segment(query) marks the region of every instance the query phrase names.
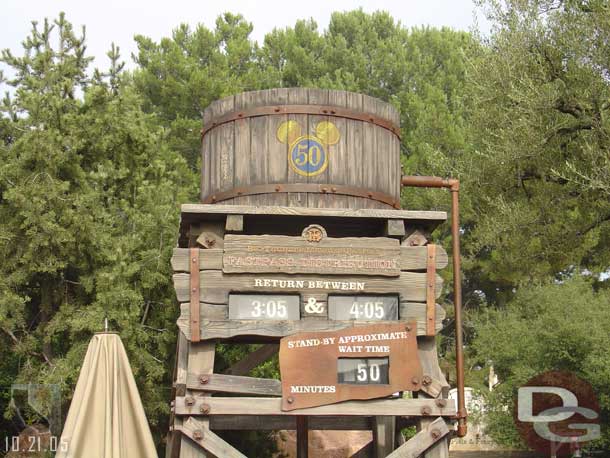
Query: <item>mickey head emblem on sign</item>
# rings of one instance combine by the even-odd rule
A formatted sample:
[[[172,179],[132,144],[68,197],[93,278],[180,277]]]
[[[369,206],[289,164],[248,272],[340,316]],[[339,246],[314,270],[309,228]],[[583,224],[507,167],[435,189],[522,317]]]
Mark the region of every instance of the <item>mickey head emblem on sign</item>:
[[[328,157],[327,150],[328,146],[336,144],[340,138],[340,133],[336,126],[331,121],[322,121],[317,123],[314,129],[315,135],[302,135],[302,130],[300,124],[296,121],[290,120],[281,123],[277,130],[277,137],[280,142],[289,144],[288,157],[288,161],[292,169],[297,173],[303,176],[315,176],[323,172],[328,167]]]

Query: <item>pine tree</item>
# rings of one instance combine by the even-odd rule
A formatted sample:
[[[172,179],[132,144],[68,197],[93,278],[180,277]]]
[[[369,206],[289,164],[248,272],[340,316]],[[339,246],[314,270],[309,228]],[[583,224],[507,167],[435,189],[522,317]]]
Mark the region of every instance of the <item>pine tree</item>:
[[[0,324],[3,340],[11,342],[10,351],[19,358],[16,381],[60,384],[67,401],[72,391],[90,336],[103,328],[104,318],[108,318],[111,329],[119,332],[126,346],[150,421],[159,438],[166,431],[167,395],[159,386],[170,386],[168,365],[175,343],[175,316],[169,259],[176,235],[179,204],[187,200],[194,178],[180,155],[168,149],[156,119],[141,112],[141,102],[127,75],[123,74],[118,48],[113,46],[109,54],[111,62],[109,72],[96,71],[89,77],[84,34],[76,34],[63,14],[52,24],[45,20],[41,27],[34,23],[31,35],[25,40],[23,57],[4,51],[1,59],[15,70],[15,76],[10,82],[14,96],[4,98],[0,174]]]

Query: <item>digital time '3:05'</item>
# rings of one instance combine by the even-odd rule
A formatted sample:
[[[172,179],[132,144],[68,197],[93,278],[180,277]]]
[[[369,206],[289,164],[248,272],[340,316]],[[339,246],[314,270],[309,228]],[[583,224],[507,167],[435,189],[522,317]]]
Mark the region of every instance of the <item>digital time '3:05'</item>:
[[[255,318],[265,316],[272,318],[287,318],[287,311],[286,300],[279,300],[266,300],[268,301],[253,300],[251,303],[252,308],[251,312],[251,316]]]

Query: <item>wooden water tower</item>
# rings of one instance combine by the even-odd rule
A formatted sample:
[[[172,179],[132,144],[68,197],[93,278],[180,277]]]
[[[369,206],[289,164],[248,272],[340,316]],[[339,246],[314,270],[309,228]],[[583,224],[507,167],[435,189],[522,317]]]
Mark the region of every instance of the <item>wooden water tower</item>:
[[[203,121],[201,203],[182,205],[179,240],[172,259],[176,294],[181,307],[170,434],[167,457],[243,457],[214,431],[233,430],[297,430],[298,457],[307,457],[307,430],[372,430],[374,440],[354,457],[448,457],[448,445],[457,419],[464,426],[465,413],[445,398],[449,387],[439,367],[434,336],[442,327],[445,310],[437,302],[443,283],[436,271],[448,265],[444,248],[428,243],[431,231],[446,220],[445,212],[400,210],[400,114],[389,104],[362,94],[340,91],[296,88],[248,92],[216,101],[206,109]],[[216,343],[259,343],[264,345],[222,374],[213,373]],[[338,357],[323,349],[301,349],[332,335],[352,342],[404,338],[381,346],[352,346],[358,354]],[[280,351],[282,381],[249,377],[248,372]],[[400,429],[415,424],[419,432],[405,444]],[[413,179],[415,185],[444,186],[450,181]],[[289,385],[289,377],[304,379],[300,385]],[[307,381],[309,376],[326,382]]]

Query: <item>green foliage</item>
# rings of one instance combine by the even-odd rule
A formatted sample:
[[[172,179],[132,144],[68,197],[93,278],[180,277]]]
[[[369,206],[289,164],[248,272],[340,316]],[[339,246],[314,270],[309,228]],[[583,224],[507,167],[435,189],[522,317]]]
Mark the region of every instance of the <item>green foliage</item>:
[[[605,290],[595,292],[587,279],[576,277],[561,283],[549,283],[520,289],[513,300],[503,309],[490,308],[481,312],[475,319],[476,337],[472,345],[473,357],[483,364],[492,363],[501,383],[488,396],[491,409],[486,421],[493,437],[502,443],[512,445],[519,443],[510,413],[506,412],[505,407],[511,409],[518,388],[539,373],[550,370],[570,371],[590,383],[599,397],[602,414],[602,443],[595,445],[606,448],[610,441],[608,426],[610,422],[610,355],[607,350],[610,346],[610,316],[608,309],[610,294]]]
[[[174,351],[175,331],[169,324],[175,320],[169,259],[177,228],[177,205],[187,199],[186,191],[193,180],[183,159],[164,144],[162,132],[154,118],[140,111],[141,100],[122,73],[117,48],[112,48],[110,74],[96,72],[94,78],[88,78],[84,41],[61,15],[55,23],[34,24],[30,37],[24,42],[24,55],[19,58],[4,50],[1,60],[16,70],[16,77],[8,83],[14,88],[14,98],[5,98],[2,109],[9,133],[1,147],[0,189],[0,328],[11,341],[10,350],[20,359],[15,381],[59,384],[68,396],[73,389],[91,333],[101,330],[106,316],[112,329],[121,332],[152,427],[164,432],[167,414],[167,394],[158,386],[170,386],[167,363]]]
[[[248,38],[253,27],[241,17],[225,14],[218,19],[214,31],[199,24],[193,32],[186,24],[178,27],[170,38],[164,38],[158,44],[143,36],[136,37],[139,49],[137,60],[140,68],[133,75],[138,88],[146,100],[147,109],[158,114],[169,131],[168,136],[172,145],[185,156],[195,170],[199,150],[199,134],[203,109],[214,99],[247,90],[299,86],[343,89],[366,93],[390,102],[402,111],[403,147],[406,154],[405,164],[410,172],[449,174],[453,166],[446,156],[465,149],[463,84],[465,76],[464,56],[469,55],[477,44],[468,33],[427,28],[408,30],[385,12],[367,13],[356,11],[333,14],[328,29],[320,33],[314,20],[300,20],[292,27],[274,30],[266,35],[261,47]]]
[[[585,267],[598,273],[606,269],[610,261],[607,248],[610,237],[610,202],[607,197],[610,150],[609,96],[610,16],[605,2],[538,1],[485,2],[494,28],[479,56],[472,61],[468,89],[472,104],[469,120],[473,130],[473,151],[463,160],[463,173],[470,171],[464,191],[473,197],[474,212],[485,217],[477,221],[468,237],[472,268],[484,273],[486,284],[485,292],[493,296],[495,288],[509,296],[513,287],[523,282]]]

